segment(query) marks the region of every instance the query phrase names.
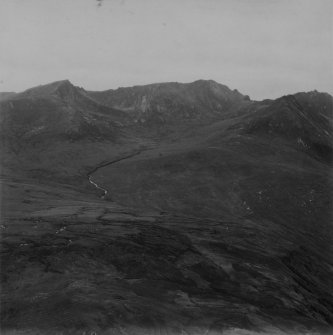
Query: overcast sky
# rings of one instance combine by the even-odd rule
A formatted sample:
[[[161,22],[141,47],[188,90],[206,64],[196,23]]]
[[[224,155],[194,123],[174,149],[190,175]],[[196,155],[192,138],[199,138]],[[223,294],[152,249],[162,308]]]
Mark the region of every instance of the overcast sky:
[[[0,91],[20,91],[33,86],[67,78],[74,84],[90,90],[99,90],[157,82],[171,81],[188,82],[200,79],[213,79],[256,99],[273,98],[289,93],[316,89],[333,93],[332,69],[333,51],[333,0],[105,0],[99,2],[95,0],[0,0]]]

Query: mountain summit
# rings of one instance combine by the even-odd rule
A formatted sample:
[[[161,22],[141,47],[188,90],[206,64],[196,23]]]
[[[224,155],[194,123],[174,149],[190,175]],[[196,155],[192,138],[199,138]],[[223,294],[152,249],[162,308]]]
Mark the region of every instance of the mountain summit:
[[[44,85],[37,86],[26,90],[19,94],[23,96],[31,98],[56,98],[61,99],[68,102],[82,99],[85,99],[85,103],[87,103],[87,99],[90,99],[86,93],[84,89],[74,86],[70,81],[66,79],[67,80],[62,80],[54,82]]]
[[[67,80],[61,80],[42,85],[39,85],[28,89],[22,92],[24,94],[33,96],[51,95],[56,94],[62,91],[69,91],[74,89],[75,87],[70,81],[66,79]]]

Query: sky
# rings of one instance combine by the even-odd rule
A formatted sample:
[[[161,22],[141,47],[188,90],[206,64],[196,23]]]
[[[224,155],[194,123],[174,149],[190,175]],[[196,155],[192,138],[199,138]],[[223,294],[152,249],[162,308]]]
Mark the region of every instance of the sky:
[[[34,86],[68,78],[73,84],[89,90],[99,90],[167,81],[190,82],[199,79],[212,79],[248,95],[253,99],[276,98],[285,94],[312,90],[325,91],[333,94],[333,0],[99,0],[0,0],[0,91],[21,91]]]

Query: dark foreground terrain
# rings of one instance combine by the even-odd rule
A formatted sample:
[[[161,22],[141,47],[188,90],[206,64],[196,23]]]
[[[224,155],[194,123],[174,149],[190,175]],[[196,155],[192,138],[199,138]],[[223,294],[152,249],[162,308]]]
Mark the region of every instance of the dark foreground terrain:
[[[1,334],[251,334],[330,334],[333,326],[332,187],[332,97],[326,93],[310,92],[259,102],[212,81],[199,81],[189,84],[167,83],[90,93],[63,80],[1,98],[2,183],[1,196]]]

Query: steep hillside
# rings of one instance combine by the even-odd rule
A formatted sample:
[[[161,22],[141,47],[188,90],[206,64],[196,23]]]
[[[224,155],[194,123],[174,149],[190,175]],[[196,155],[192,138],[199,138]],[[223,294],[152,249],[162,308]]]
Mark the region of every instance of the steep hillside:
[[[264,108],[254,115],[249,116],[244,131],[250,134],[258,134],[270,137],[281,137],[297,144],[300,149],[314,156],[327,162],[332,162],[333,154],[332,148],[333,134],[333,129],[332,124],[333,116],[332,112],[333,100],[331,96],[324,93],[310,92],[308,93],[299,93],[295,95],[285,96],[275,101],[269,106]]]

